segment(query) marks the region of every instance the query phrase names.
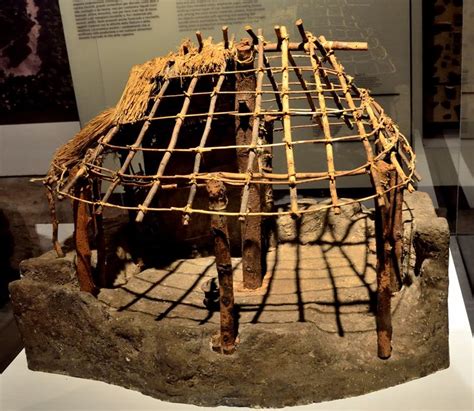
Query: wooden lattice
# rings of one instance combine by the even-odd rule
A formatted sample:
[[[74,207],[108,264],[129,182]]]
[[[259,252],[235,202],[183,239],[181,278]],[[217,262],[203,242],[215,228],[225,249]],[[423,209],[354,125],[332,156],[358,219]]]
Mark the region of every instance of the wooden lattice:
[[[134,211],[136,222],[142,222],[147,214],[155,212],[180,212],[186,225],[195,214],[208,214],[222,219],[213,221],[213,227],[223,227],[223,216],[237,216],[245,223],[243,236],[253,237],[262,217],[289,214],[296,218],[312,210],[298,206],[298,188],[303,184],[326,181],[332,202],[319,208],[333,208],[337,214],[344,205],[374,199],[378,212],[379,228],[377,238],[383,246],[379,247],[379,302],[378,306],[379,356],[389,357],[391,328],[387,323],[390,312],[390,284],[392,255],[401,260],[401,208],[403,189],[413,190],[412,180],[417,177],[414,164],[415,156],[406,138],[367,90],[358,87],[336,58],[335,50],[363,50],[367,44],[329,41],[304,30],[299,20],[297,26],[301,39],[291,43],[285,26],[275,26],[276,42],[266,42],[261,29],[256,32],[246,26],[250,38],[237,42],[229,38],[227,28],[223,28],[223,42],[214,43],[197,32],[198,46],[184,42],[177,52],[134,68],[124,93],[106,127],[81,136],[82,146],[73,139],[68,146],[77,148],[71,160],[54,161],[46,182],[52,193],[75,200],[77,209],[76,232],[80,235],[80,217],[85,204],[92,204],[95,216],[100,216],[104,206]],[[362,198],[342,199],[338,192],[338,182],[343,178],[366,175],[373,187],[373,193]],[[327,159],[323,165],[314,163],[314,171],[299,171],[294,149],[308,145],[320,147]],[[366,161],[354,168],[340,169],[335,165],[335,144],[363,152]],[[237,169],[210,169],[202,166],[208,155],[225,156],[232,151],[237,153]],[[188,190],[187,202],[164,207],[155,204],[159,195],[178,188]],[[290,208],[275,210],[265,198],[274,186],[289,191]],[[225,198],[225,186],[240,186],[242,190],[239,210],[228,210]],[[277,174],[272,168],[272,151],[283,150],[287,171]],[[211,199],[209,207],[195,206],[195,199],[198,189],[207,185]],[[252,289],[261,285],[261,274],[256,266],[249,270],[248,284]],[[177,155],[184,157],[188,172],[175,172],[169,165]],[[114,154],[122,160],[118,170],[106,166],[103,158]],[[222,139],[219,128],[235,124],[232,142]],[[154,169],[135,169],[139,155],[155,165]],[[256,260],[255,251],[243,249],[243,259]],[[128,203],[113,195],[120,189],[128,193]],[[81,251],[80,241],[76,244],[78,254],[90,252],[87,243]],[[221,341],[224,350],[232,348],[235,340]],[[314,138],[301,138],[300,133],[312,129]],[[215,253],[221,253],[226,244],[219,243]],[[93,292],[94,285],[89,284],[85,288]]]

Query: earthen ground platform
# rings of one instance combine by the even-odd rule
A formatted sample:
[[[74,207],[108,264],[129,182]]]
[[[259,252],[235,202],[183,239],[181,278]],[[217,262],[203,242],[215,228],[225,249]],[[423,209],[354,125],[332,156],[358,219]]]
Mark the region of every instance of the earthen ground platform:
[[[163,400],[211,406],[218,405],[273,407],[311,403],[363,394],[424,376],[449,366],[447,306],[449,232],[445,220],[436,217],[429,198],[421,192],[406,196],[404,213],[406,274],[403,287],[392,299],[393,331],[393,353],[389,360],[377,358],[375,323],[375,243],[370,212],[352,209],[346,212],[345,222],[337,226],[331,216],[308,218],[295,237],[289,221],[279,221],[280,242],[268,252],[264,286],[254,292],[242,287],[240,259],[233,258],[239,343],[234,355],[222,355],[211,351],[210,339],[219,329],[218,306],[211,295],[203,294],[216,274],[213,256],[176,260],[169,265],[122,276],[114,288],[102,289],[97,299],[78,290],[74,269],[74,254],[58,260],[52,253],[22,263],[22,279],[11,284],[12,303],[25,345],[29,367],[33,369],[100,380],[134,389]]]

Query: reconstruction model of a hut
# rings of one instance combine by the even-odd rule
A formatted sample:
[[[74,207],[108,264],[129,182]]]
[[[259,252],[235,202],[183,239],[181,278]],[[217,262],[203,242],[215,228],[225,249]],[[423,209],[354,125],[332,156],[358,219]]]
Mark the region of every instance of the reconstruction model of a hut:
[[[415,156],[407,140],[367,90],[358,87],[337,59],[335,52],[365,50],[368,44],[330,41],[304,30],[302,22],[298,20],[297,27],[300,37],[295,43],[290,41],[286,27],[275,26],[275,39],[267,41],[260,30],[246,29],[250,37],[239,42],[229,37],[227,28],[223,27],[223,41],[216,43],[197,32],[197,46],[186,40],[177,51],[134,67],[117,107],[104,112],[94,119],[73,139],[57,151],[46,180],[54,216],[54,196],[73,199],[75,214],[75,239],[77,274],[81,289],[96,295],[106,264],[102,212],[107,207],[129,210],[131,218],[138,224],[146,225],[152,213],[179,213],[185,226],[202,215],[211,215],[211,226],[219,284],[221,333],[213,343],[216,350],[232,354],[237,346],[234,312],[233,276],[227,222],[229,215],[241,221],[243,279],[245,288],[256,289],[261,286],[263,277],[262,256],[266,249],[264,221],[283,215],[290,215],[296,220],[309,211],[298,203],[298,187],[315,182],[326,182],[331,200],[319,206],[321,210],[332,209],[337,215],[343,206],[373,199],[376,208],[377,287],[376,320],[379,358],[388,358],[391,354],[391,294],[400,287],[403,230],[402,207],[404,190],[413,191],[414,165]],[[364,175],[374,190],[362,198],[342,199],[338,191],[339,181]],[[324,153],[325,162],[315,160],[311,171],[301,172],[294,153],[297,147],[315,147]],[[349,149],[362,155],[364,161],[355,168],[335,166],[335,144],[339,150]],[[273,204],[273,189],[288,190],[290,205],[289,209],[276,209]],[[276,173],[272,167],[272,159],[280,151],[286,165],[284,172]],[[97,274],[91,266],[91,230],[98,248]],[[239,203],[229,202],[226,189],[239,189]],[[171,196],[176,189],[188,189],[184,200]],[[207,205],[196,204],[196,196],[204,192],[208,197]],[[120,159],[120,166],[114,169],[106,159],[110,155]],[[55,247],[59,256],[62,252],[57,240],[57,222],[54,223]],[[312,129],[313,138],[301,138],[301,133]],[[172,200],[163,205],[159,200],[161,196]]]

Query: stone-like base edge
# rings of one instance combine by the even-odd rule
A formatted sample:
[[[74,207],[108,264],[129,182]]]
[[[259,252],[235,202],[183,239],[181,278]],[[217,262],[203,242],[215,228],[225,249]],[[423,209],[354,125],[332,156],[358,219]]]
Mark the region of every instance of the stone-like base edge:
[[[449,366],[447,306],[449,232],[445,220],[436,218],[426,204],[426,195],[407,196],[408,213],[415,215],[409,246],[414,264],[414,282],[404,289],[403,302],[394,314],[393,356],[386,362],[377,358],[375,332],[348,334],[344,337],[322,331],[314,323],[274,324],[250,324],[240,326],[240,345],[233,356],[218,355],[210,349],[210,338],[217,331],[212,323],[186,328],[174,320],[157,321],[145,314],[113,311],[90,295],[79,291],[74,281],[72,261],[65,259],[40,258],[25,261],[22,265],[23,279],[12,283],[10,289],[15,314],[25,345],[30,369],[99,380],[133,389],[162,400],[209,406],[223,405],[261,407],[279,407],[312,403],[359,395],[425,376]]]

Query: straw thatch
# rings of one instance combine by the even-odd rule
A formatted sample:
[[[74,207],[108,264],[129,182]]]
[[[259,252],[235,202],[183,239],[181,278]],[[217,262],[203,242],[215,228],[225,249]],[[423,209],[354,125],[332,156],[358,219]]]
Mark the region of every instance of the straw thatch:
[[[53,185],[58,181],[63,174],[72,168],[83,159],[88,149],[95,145],[101,136],[105,135],[114,124],[115,108],[110,108],[105,110],[91,120],[69,141],[57,149],[53,156],[50,167],[45,180],[46,184]]]
[[[211,72],[218,72],[224,68],[227,60],[234,52],[232,48],[225,49],[223,43],[213,44],[210,38],[203,41],[203,47],[201,51],[189,40],[184,40],[176,52],[170,53],[166,56],[153,59],[142,64],[133,67],[123,93],[116,107],[115,123],[120,124],[133,123],[142,120],[145,116],[150,98],[155,94],[160,83],[160,79],[164,77],[168,68],[171,76],[180,76]]]
[[[116,114],[114,121],[119,124],[131,123],[140,119],[146,111],[150,97],[155,90],[157,83],[155,80],[163,75],[169,61],[168,57],[158,57],[139,65],[135,65],[131,70],[127,83],[120,99],[116,107]]]

